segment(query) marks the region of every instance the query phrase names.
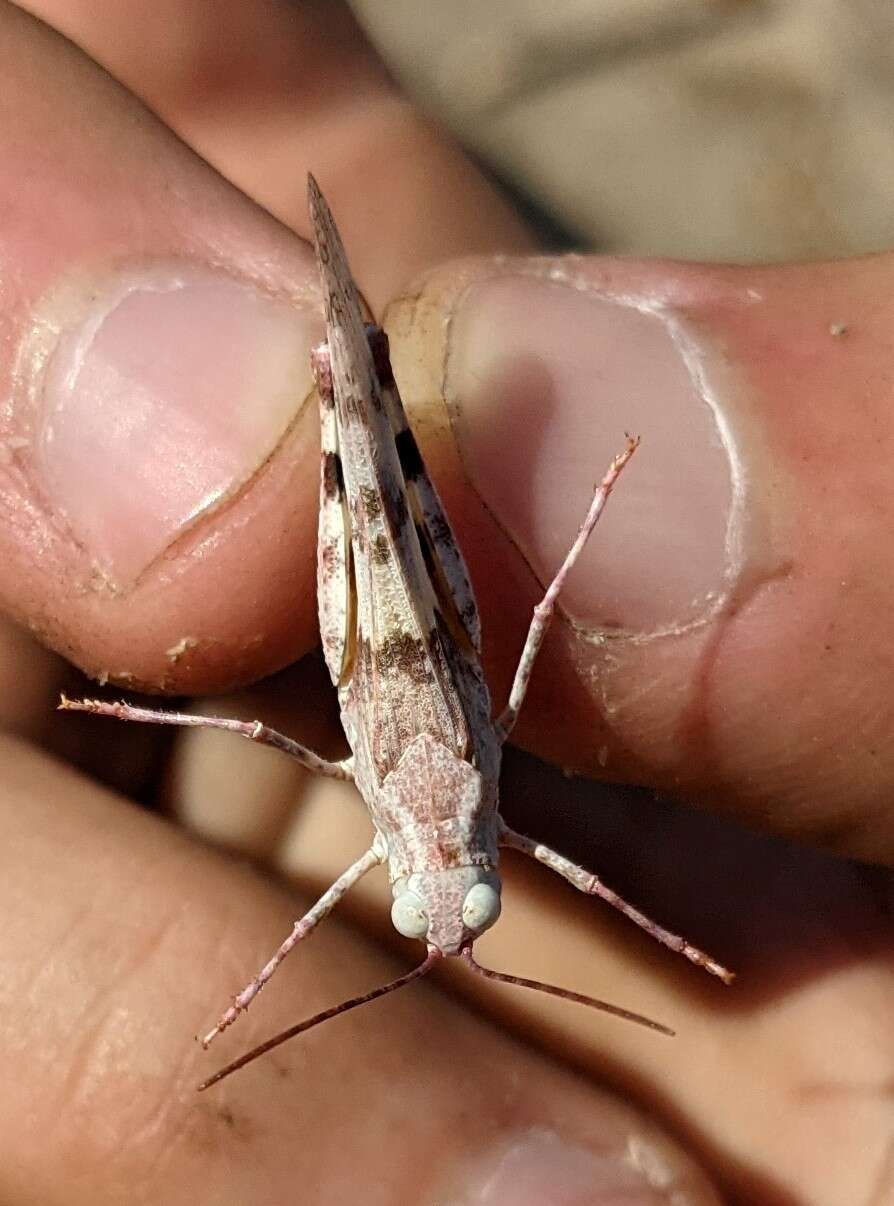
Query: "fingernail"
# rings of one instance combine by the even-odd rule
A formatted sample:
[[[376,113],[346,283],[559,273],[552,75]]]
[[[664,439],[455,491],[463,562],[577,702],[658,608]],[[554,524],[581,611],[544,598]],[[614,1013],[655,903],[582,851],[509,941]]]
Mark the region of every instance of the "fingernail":
[[[103,281],[65,286],[45,302],[19,357],[16,422],[24,439],[22,459],[44,506],[69,530],[107,586],[124,591],[195,521],[230,498],[264,463],[283,436],[310,390],[309,351],[320,330],[316,316],[215,269],[184,262],[131,267]]]
[[[672,1200],[659,1188],[650,1184],[636,1167],[620,1156],[599,1154],[588,1148],[567,1142],[551,1132],[536,1129],[475,1160],[464,1172],[462,1182],[452,1194],[437,1198],[438,1206],[668,1206]]]
[[[737,490],[734,448],[709,383],[698,335],[670,311],[646,298],[615,298],[564,277],[560,267],[547,276],[513,273],[473,282],[452,316],[447,354],[446,393],[463,464],[473,486],[543,583],[551,579],[577,529],[568,517],[585,514],[594,485],[625,441],[625,431],[643,438],[562,598],[566,614],[582,625],[642,633],[682,629],[714,612],[726,595],[736,571]]]

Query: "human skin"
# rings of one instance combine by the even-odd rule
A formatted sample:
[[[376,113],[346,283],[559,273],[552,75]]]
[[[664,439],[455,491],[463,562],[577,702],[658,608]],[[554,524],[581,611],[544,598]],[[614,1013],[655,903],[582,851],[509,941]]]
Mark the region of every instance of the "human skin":
[[[198,1099],[192,1086],[218,1064],[191,1042],[286,933],[297,911],[362,849],[369,827],[347,787],[312,781],[276,755],[216,734],[167,735],[51,713],[71,669],[11,624],[3,634],[2,912],[5,917],[0,1192],[3,1202],[285,1202],[298,1185],[305,1201],[502,1202],[619,1203],[724,1201],[789,1205],[883,1204],[893,1194],[890,875],[881,869],[894,850],[888,803],[894,770],[887,629],[892,591],[891,258],[761,269],[607,261],[492,261],[490,253],[533,256],[534,239],[459,153],[397,94],[341,9],[168,2],[147,22],[111,4],[31,5],[127,86],[11,5],[1,9],[3,372],[0,595],[9,614],[90,674],[153,690],[199,695],[233,689],[293,662],[316,643],[313,585],[317,436],[304,350],[319,333],[318,299],[302,197],[308,168],[322,180],[371,307],[388,310],[398,374],[469,560],[482,611],[492,693],[502,701],[538,585],[573,533],[594,480],[632,427],[644,442],[565,598],[565,616],[545,648],[517,741],[555,765],[682,794],[710,811],[832,852],[772,839],[631,790],[611,790],[514,756],[502,789],[508,818],[592,865],[639,903],[738,969],[737,987],[716,986],[584,898],[507,858],[506,913],[479,952],[488,964],[594,993],[671,1023],[674,1041],[520,992],[484,992],[451,966],[433,983],[341,1020]],[[387,886],[371,879],[291,962],[219,1048],[222,1062],[289,1022],[390,977],[400,966],[384,944]],[[266,719],[325,752],[339,749],[330,689],[312,660],[245,694],[201,706]],[[125,802],[161,780],[161,798],[192,832],[249,854],[298,885],[292,894]],[[108,318],[84,356],[83,329],[104,305]]]

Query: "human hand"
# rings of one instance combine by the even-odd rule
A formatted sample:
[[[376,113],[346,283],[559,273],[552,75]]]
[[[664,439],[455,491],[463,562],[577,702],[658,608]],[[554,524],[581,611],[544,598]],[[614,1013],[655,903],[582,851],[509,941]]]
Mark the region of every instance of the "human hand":
[[[529,1041],[498,1032],[427,986],[336,1024],[201,1099],[191,1089],[210,1069],[190,1040],[286,933],[296,902],[114,798],[30,746],[6,741],[2,897],[8,928],[3,1198],[16,1201],[284,1201],[299,1187],[304,1201],[446,1201],[501,1159],[515,1201],[550,1201],[543,1179],[577,1178],[565,1201],[613,1201],[597,1178],[626,1180],[629,1201],[662,1202],[685,1184],[694,1203],[713,1201],[699,1173],[643,1117],[655,1114],[740,1201],[847,1202],[885,1193],[891,1054],[885,1007],[891,976],[886,875],[730,829],[721,823],[557,775],[519,756],[507,766],[503,807],[517,826],[550,838],[741,971],[734,991],[715,987],[571,890],[508,862],[507,913],[481,948],[489,964],[613,998],[675,1026],[673,1042],[512,991],[480,997]],[[543,757],[699,797],[707,805],[871,859],[889,859],[890,717],[884,631],[892,577],[886,543],[887,258],[838,266],[759,271],[581,262],[576,280],[542,282],[554,265],[448,267],[390,310],[398,372],[469,559],[482,606],[495,698],[500,701],[541,577],[555,564],[622,429],[640,430],[645,442],[564,601],[573,621],[645,634],[676,625],[680,635],[598,642],[564,624],[546,649],[519,737]],[[304,246],[214,176],[78,55],[9,8],[3,10],[8,218],[1,252],[11,297],[5,308],[8,394],[1,591],[9,609],[92,672],[185,693],[220,689],[281,665],[314,643],[315,434],[306,352],[319,330],[313,266]],[[146,51],[151,27],[133,21],[129,56],[111,10],[61,5],[54,16],[233,180],[304,234],[303,179],[311,166],[326,186],[369,300],[378,307],[410,276],[458,253],[530,249],[525,232],[455,151],[416,118],[333,10],[278,10],[228,9],[245,40],[196,61],[208,30],[193,29],[172,75],[170,45]],[[369,835],[349,789],[313,782],[275,756],[217,735],[188,733],[163,761],[164,796],[190,826],[291,873],[305,893],[322,888]],[[49,715],[67,672],[11,629],[5,639],[4,720],[10,729],[73,758],[133,793],[157,772],[166,736]],[[279,1026],[387,978],[395,966],[384,950],[333,918],[226,1040],[237,1053]],[[661,322],[592,298],[594,292],[639,296],[684,317],[744,471],[745,571],[726,574],[730,463]],[[331,691],[307,663],[231,705],[321,748],[333,739]],[[148,278],[151,292],[81,360],[84,312]],[[354,917],[375,929],[388,915],[372,883],[351,902]],[[445,316],[455,312],[449,346],[451,423],[438,397]],[[600,1076],[638,1109],[581,1082],[568,1064]],[[59,404],[55,441],[46,442],[46,398]],[[41,377],[48,336],[61,372]],[[134,424],[152,421],[153,442],[133,439]],[[538,1045],[560,1051],[564,1069],[535,1054]],[[175,462],[156,440],[170,421]],[[715,591],[718,611],[688,601]],[[872,461],[856,433],[878,440]]]

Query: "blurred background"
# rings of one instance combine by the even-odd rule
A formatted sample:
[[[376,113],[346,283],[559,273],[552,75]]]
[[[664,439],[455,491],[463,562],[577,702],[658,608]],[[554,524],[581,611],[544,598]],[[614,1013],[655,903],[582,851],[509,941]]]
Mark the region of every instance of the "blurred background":
[[[447,4],[421,4],[416,0],[352,0],[352,8],[394,74],[420,103],[527,202],[548,246],[588,245],[599,250],[686,258],[761,261],[848,256],[894,246],[894,7],[889,0],[545,0],[452,0]]]

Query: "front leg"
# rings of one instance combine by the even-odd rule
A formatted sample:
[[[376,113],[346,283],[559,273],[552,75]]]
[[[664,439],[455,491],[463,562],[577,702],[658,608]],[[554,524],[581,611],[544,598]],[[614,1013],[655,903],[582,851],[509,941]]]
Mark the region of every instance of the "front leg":
[[[189,727],[203,727],[220,729],[233,732],[255,742],[278,749],[296,760],[310,772],[342,780],[353,780],[353,758],[336,762],[328,761],[286,736],[256,721],[248,722],[230,718],[212,717],[172,711],[141,708],[122,701],[103,701],[96,699],[70,700],[63,693],[57,709],[87,712],[96,715],[108,716],[119,720]]]
[[[638,446],[639,439],[628,437],[627,449],[614,459],[602,481],[595,491],[588,513],[569,552],[541,601],[536,607],[513,682],[507,707],[497,720],[495,726],[500,740],[505,741],[511,732],[523,703],[535,662],[552,619],[558,597],[569,573],[583,550],[590,535],[602,513],[614,485]]]
[[[549,847],[501,825],[499,844],[504,847],[514,849],[540,862],[564,878],[576,888],[584,893],[597,896],[606,901],[663,945],[682,955],[695,964],[729,984],[733,981],[735,975],[710,956],[691,944],[684,938],[663,928],[629,903],[602,882],[597,875],[574,863]]]
[[[215,1026],[200,1040],[205,1048],[245,1010],[273,975],[281,963],[296,945],[310,934],[344,896],[368,871],[382,863],[384,859],[377,842],[349,867],[327,890],[303,917],[295,923],[290,934],[282,943],[274,955],[242,991],[233,998],[233,1003],[223,1014]]]

